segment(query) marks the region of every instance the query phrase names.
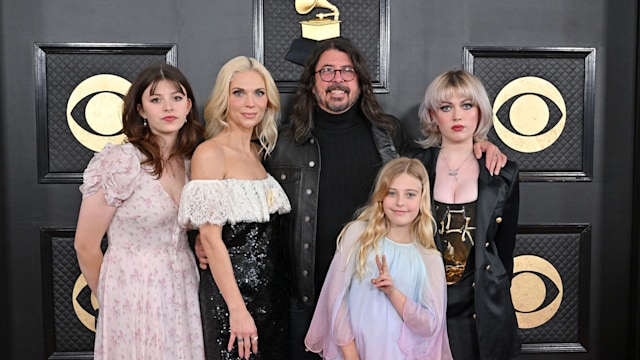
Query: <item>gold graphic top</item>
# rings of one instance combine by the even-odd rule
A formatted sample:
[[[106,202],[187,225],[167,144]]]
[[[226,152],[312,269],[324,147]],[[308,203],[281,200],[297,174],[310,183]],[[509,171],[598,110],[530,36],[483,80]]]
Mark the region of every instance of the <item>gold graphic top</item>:
[[[443,259],[447,284],[455,284],[461,279],[465,271],[470,254],[474,246],[474,237],[476,229],[475,224],[475,218],[476,202],[465,204],[446,204],[436,201],[434,201],[438,225],[437,229],[443,246]]]

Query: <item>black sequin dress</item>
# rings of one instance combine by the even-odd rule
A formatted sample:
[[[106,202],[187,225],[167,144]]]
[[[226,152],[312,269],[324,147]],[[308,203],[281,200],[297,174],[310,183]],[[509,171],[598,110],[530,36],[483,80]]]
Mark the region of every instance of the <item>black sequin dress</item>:
[[[179,219],[183,223],[197,226],[207,223],[223,225],[222,238],[228,250],[235,278],[246,305],[256,324],[259,338],[257,354],[252,354],[250,359],[279,360],[288,360],[289,288],[287,278],[287,268],[284,262],[283,246],[278,224],[280,214],[290,211],[288,199],[278,183],[271,176],[263,180],[195,180],[188,183],[183,190]],[[226,351],[230,334],[228,308],[209,270],[201,271],[199,293],[206,356],[207,360],[238,359],[237,342],[231,352]]]

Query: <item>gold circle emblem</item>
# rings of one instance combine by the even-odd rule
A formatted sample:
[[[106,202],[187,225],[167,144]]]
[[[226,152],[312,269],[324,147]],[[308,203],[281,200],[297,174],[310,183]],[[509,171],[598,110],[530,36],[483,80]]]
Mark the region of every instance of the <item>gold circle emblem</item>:
[[[88,78],[83,81],[73,90],[68,99],[66,111],[67,123],[72,134],[84,146],[96,152],[100,152],[106,143],[122,144],[126,138],[122,132],[122,117],[121,117],[123,102],[121,98],[115,94],[125,95],[131,85],[129,81],[121,77],[110,74],[100,74]],[[94,95],[88,102],[84,113],[87,123],[95,133],[88,131],[78,124],[72,114],[74,107],[83,99],[90,95]]]
[[[561,93],[554,85],[546,80],[536,77],[522,77],[509,82],[496,96],[493,107],[493,125],[498,136],[505,144],[518,151],[526,153],[534,153],[545,149],[552,145],[560,136],[566,123],[566,105]],[[497,116],[498,111],[503,104],[515,96],[519,96],[513,103],[509,112],[509,121],[518,134],[506,128]],[[539,133],[549,124],[549,111],[548,106],[541,96],[545,96],[557,106],[562,116],[557,123],[545,133]]]
[[[86,287],[88,287],[85,277],[81,274],[77,279],[74,285],[72,293],[72,303],[74,311],[76,315],[82,324],[90,330],[94,332],[96,331],[95,324],[95,316],[85,309],[78,301],[78,297],[81,291]],[[91,293],[91,305],[94,311],[99,308],[99,304],[95,294]]]
[[[537,327],[542,325],[551,319],[557,312],[562,302],[563,296],[563,284],[560,275],[553,265],[546,260],[540,257],[531,255],[523,255],[514,258],[514,274],[516,274],[512,280],[511,291],[513,304],[516,311],[516,315],[519,327],[523,329],[528,329]],[[558,294],[547,305],[543,307],[547,294],[547,290],[544,282],[540,275],[543,275],[551,281],[558,290]]]

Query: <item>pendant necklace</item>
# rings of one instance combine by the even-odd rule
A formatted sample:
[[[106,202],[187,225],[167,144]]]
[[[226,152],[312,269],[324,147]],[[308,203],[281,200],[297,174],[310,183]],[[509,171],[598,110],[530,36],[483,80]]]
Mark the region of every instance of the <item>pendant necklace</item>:
[[[448,170],[448,175],[451,176],[455,177],[456,181],[459,171],[473,152],[470,152],[460,165],[455,169],[451,169],[448,162],[445,154],[444,149],[441,148],[441,153],[442,153],[445,164]]]
[[[166,169],[167,167],[174,179],[176,178],[175,172],[172,166],[172,160],[165,161],[163,160]]]

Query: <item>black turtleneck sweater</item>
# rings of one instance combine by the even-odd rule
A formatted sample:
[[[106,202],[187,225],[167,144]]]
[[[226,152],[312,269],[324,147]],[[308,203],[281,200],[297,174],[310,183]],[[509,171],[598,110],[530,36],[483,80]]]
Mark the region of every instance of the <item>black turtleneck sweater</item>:
[[[357,105],[343,114],[335,115],[317,109],[312,133],[320,145],[320,173],[319,198],[317,213],[316,248],[315,255],[315,272],[316,296],[318,296],[332,258],[336,249],[336,239],[343,226],[354,218],[355,211],[366,204],[372,189],[376,175],[381,165],[381,160],[373,139],[370,128],[370,124],[363,119]]]

